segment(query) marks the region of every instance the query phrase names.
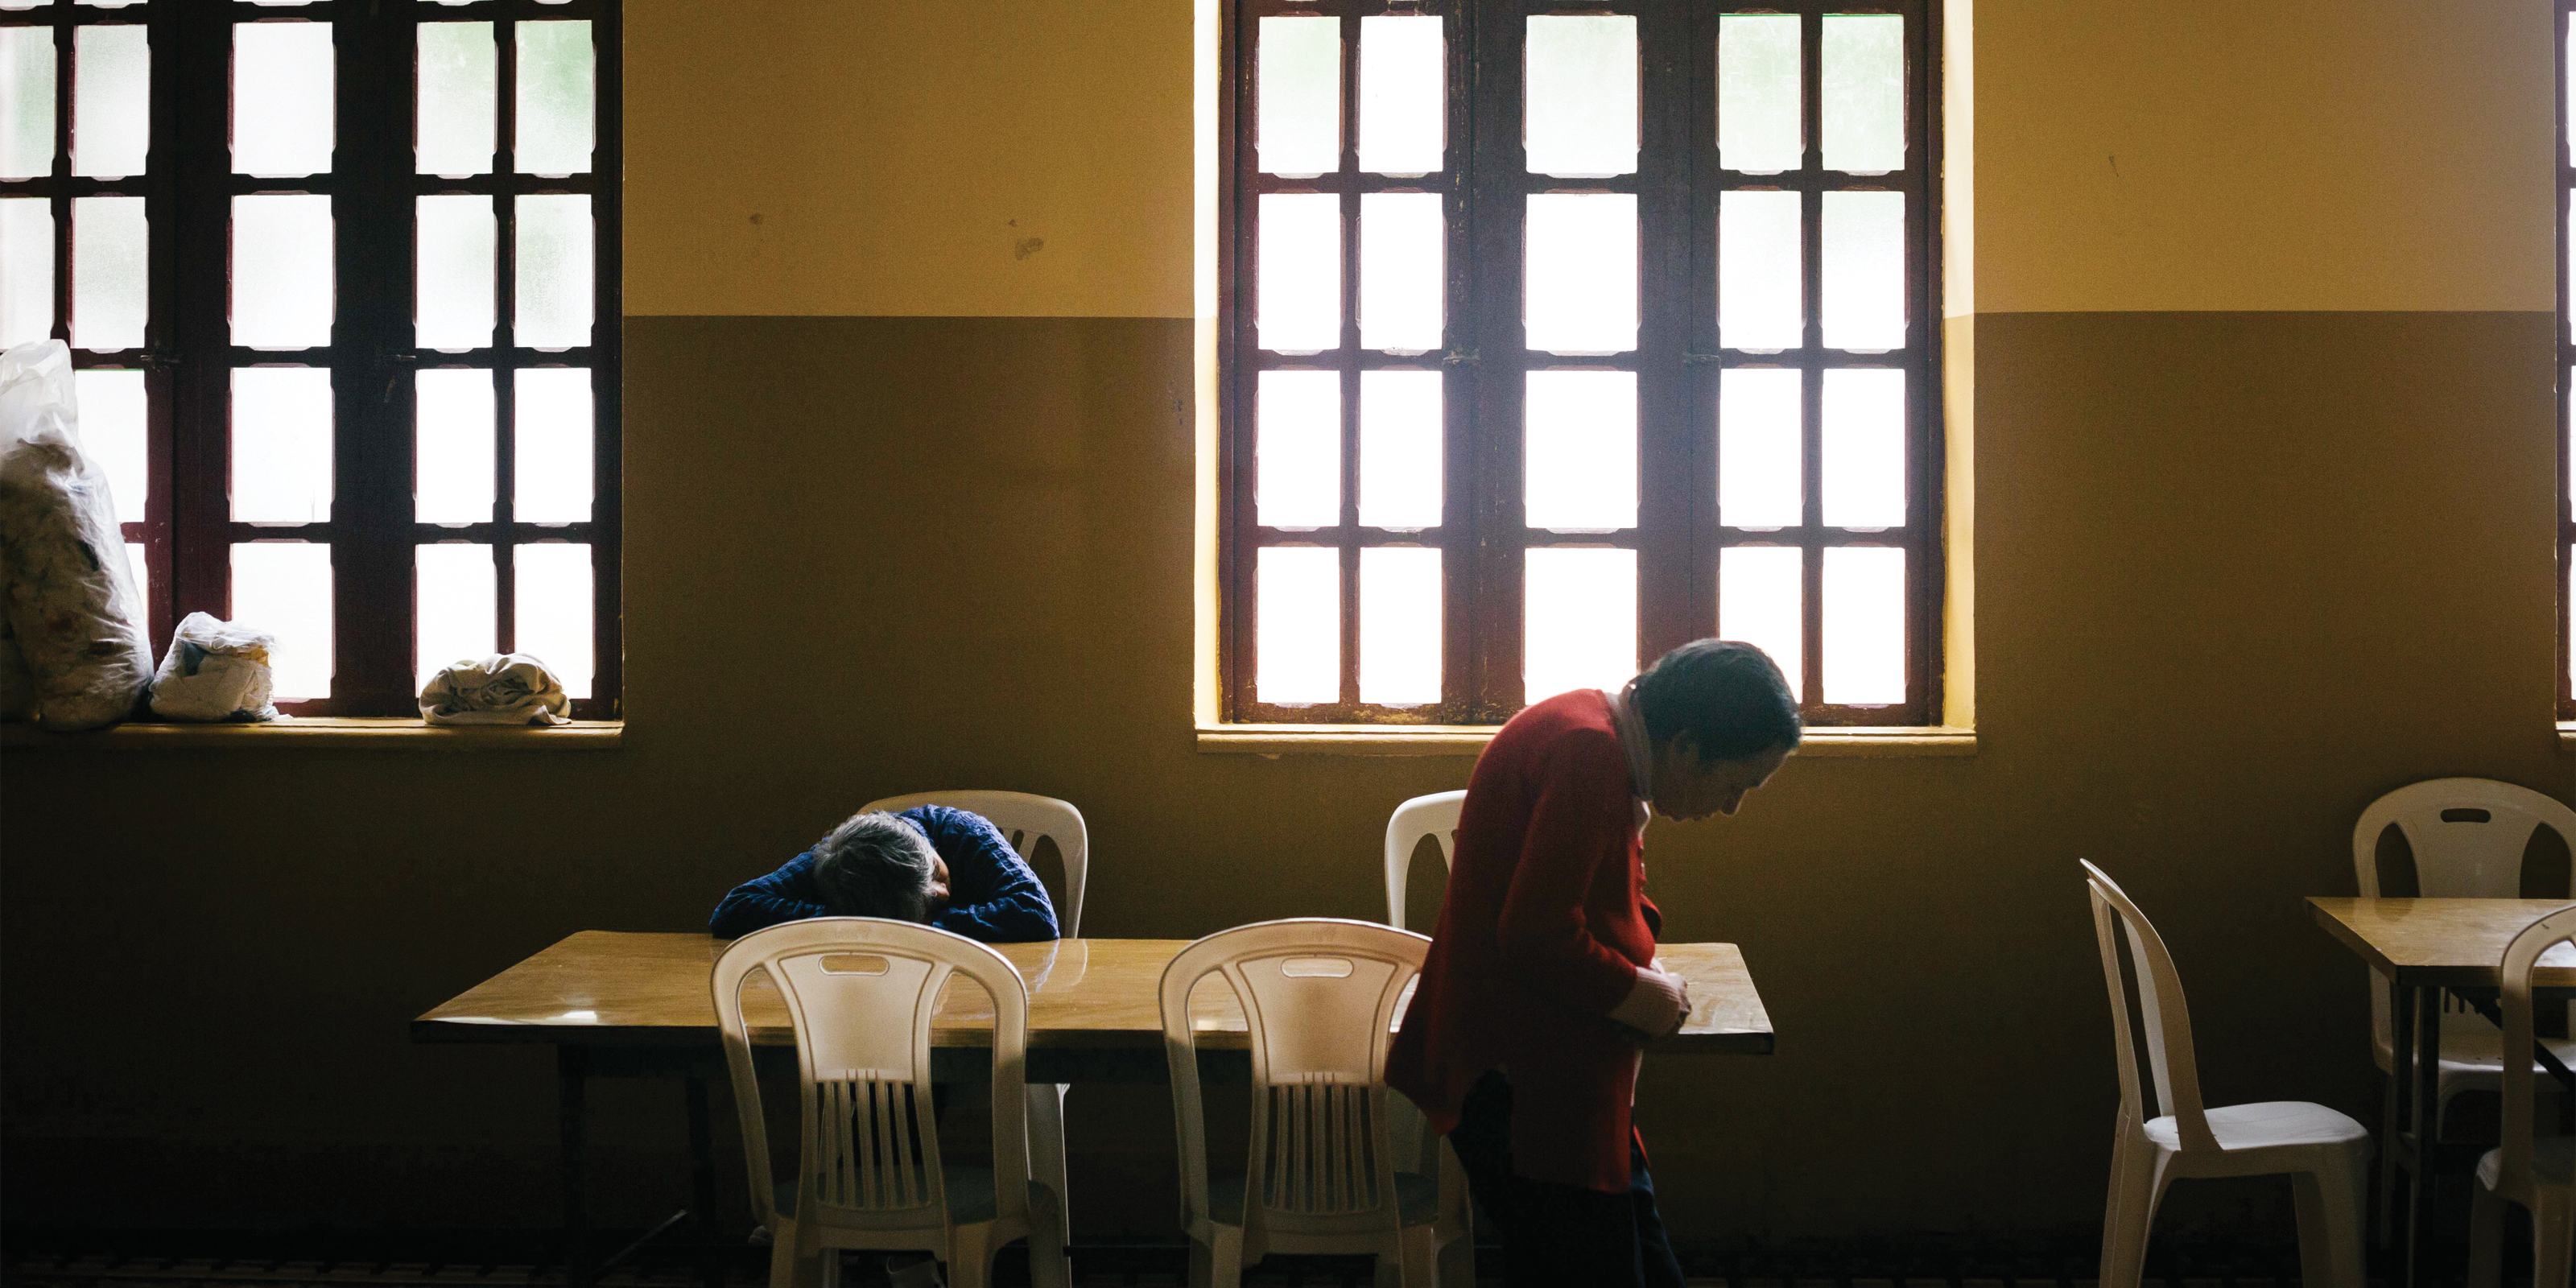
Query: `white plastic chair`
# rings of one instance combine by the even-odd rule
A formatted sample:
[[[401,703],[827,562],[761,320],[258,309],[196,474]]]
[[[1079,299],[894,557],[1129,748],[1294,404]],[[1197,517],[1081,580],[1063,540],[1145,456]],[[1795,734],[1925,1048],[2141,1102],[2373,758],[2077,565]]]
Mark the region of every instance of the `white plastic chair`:
[[[947,1263],[948,1282],[961,1288],[985,1285],[995,1251],[1017,1237],[1030,1240],[1032,1280],[1043,1288],[1063,1288],[1069,1282],[1059,1196],[1029,1175],[1023,1074],[1028,1011],[1026,986],[1009,962],[984,944],[925,926],[881,919],[820,918],[767,928],[736,940],[713,966],[711,985],[741,1122],[755,1214],[772,1235],[771,1288],[837,1288],[840,1249],[923,1250]],[[954,974],[983,987],[993,1000],[993,1168],[945,1167],[931,1106],[931,1025],[940,993]],[[752,1049],[740,999],[745,980],[754,969],[765,971],[785,1001],[796,1039],[801,1108],[797,1180],[774,1185]]]
[[[2268,1102],[2204,1109],[2187,1008],[2174,964],[2152,925],[2106,874],[2084,862],[2097,936],[2109,992],[2121,1091],[2099,1274],[2100,1288],[2138,1288],[2156,1210],[2167,1185],[2174,1179],[2288,1174],[2292,1177],[2304,1282],[2311,1288],[2364,1288],[2363,1236],[2370,1139],[2363,1125],[2329,1107],[2305,1102]],[[2119,962],[2118,942],[2124,933],[2136,971],[2138,1002],[2160,1116],[2149,1117],[2130,1031],[2130,1003]]]
[[[1053,838],[1063,862],[1065,887],[1062,905],[1057,910],[1060,933],[1067,938],[1079,938],[1087,870],[1087,829],[1078,808],[1063,800],[1019,792],[984,790],[958,790],[925,792],[880,799],[863,806],[861,812],[898,812],[924,805],[940,805],[975,813],[993,822],[1023,860],[1031,862],[1041,838]]]
[[[924,805],[940,805],[975,813],[991,821],[1024,861],[1031,862],[1041,840],[1053,838],[1064,867],[1064,900],[1057,910],[1060,933],[1067,938],[1078,938],[1087,874],[1087,829],[1078,808],[1063,800],[1019,792],[988,790],[954,790],[918,793],[881,799],[864,806],[861,812],[898,812]],[[1065,1228],[1070,1231],[1068,1168],[1063,1129],[1063,1106],[1067,1085],[1042,1083],[1028,1086],[1029,1129],[1037,1178],[1055,1191],[1065,1216]]]
[[[2480,1185],[2473,1200],[2470,1288],[2493,1288],[2500,1282],[2503,1204],[2511,1200],[2531,1213],[2534,1236],[2534,1285],[2567,1285],[2576,1255],[2576,1137],[2535,1137],[2536,1079],[2531,1062],[2515,1061],[2500,1071],[2503,1110],[2500,1147],[2485,1154],[2475,1170]],[[2576,936],[2576,905],[2539,918],[2515,937],[2501,957],[2503,1038],[2507,1050],[2530,1050],[2535,1028],[2531,976],[2538,959],[2547,949]]]
[[[2353,854],[2359,893],[2366,898],[2380,896],[2377,845],[2388,826],[2396,825],[2412,851],[2422,897],[2518,898],[2523,855],[2536,829],[2551,828],[2576,851],[2576,811],[2543,794],[2508,783],[2472,778],[2447,778],[2415,783],[2381,796],[2362,813],[2353,831]],[[2426,1137],[2439,1141],[2443,1114],[2452,1099],[2467,1091],[2497,1092],[2501,1089],[2503,1039],[2496,1027],[2472,1012],[2460,1011],[2441,1016],[2441,1049],[2434,1102],[2425,1108]],[[2370,993],[2374,1058],[2384,1074],[2393,1070],[2392,982],[2371,967]],[[2383,1226],[2393,1197],[2400,1150],[2390,1147],[2380,1162]],[[2403,1126],[2396,1121],[2398,1088],[2391,1082],[2384,1098],[2382,1136],[2393,1143]],[[2576,1063],[2576,1039],[2547,1039],[2562,1061]],[[2576,887],[2562,893],[2576,898]]]
[[[1378,1284],[1473,1284],[1471,1229],[1464,1173],[1444,1143],[1434,1176],[1398,1168],[1389,1126],[1394,1095],[1383,1082],[1398,1001],[1420,970],[1429,940],[1371,922],[1295,918],[1236,928],[1201,939],[1177,956],[1161,977],[1160,1004],[1178,1128],[1184,1228],[1190,1240],[1192,1288],[1238,1285],[1243,1271],[1271,1252],[1376,1255]],[[1190,998],[1194,985],[1221,972],[1243,1006],[1250,1036],[1253,1088],[1247,1177],[1210,1179]]]
[[[1424,835],[1435,837],[1445,864],[1454,864],[1455,836],[1466,791],[1458,790],[1415,797],[1400,804],[1392,814],[1386,830],[1384,856],[1389,925],[1401,929],[1405,926],[1407,883],[1412,855]]]

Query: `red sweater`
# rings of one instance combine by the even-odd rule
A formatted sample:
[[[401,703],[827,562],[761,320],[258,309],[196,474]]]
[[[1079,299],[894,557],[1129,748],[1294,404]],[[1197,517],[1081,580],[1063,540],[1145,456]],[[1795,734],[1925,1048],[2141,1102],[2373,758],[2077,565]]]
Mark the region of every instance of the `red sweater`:
[[[1455,1128],[1465,1094],[1487,1070],[1503,1068],[1514,1088],[1511,1152],[1516,1173],[1527,1178],[1617,1193],[1629,1187],[1630,1110],[1639,1047],[1633,1035],[1608,1017],[1635,983],[1635,967],[1652,964],[1661,916],[1646,895],[1629,769],[1603,692],[1577,689],[1528,707],[1500,730],[1475,765],[1461,817],[1444,905],[1418,988],[1390,1053],[1387,1081],[1419,1104],[1440,1132]]]

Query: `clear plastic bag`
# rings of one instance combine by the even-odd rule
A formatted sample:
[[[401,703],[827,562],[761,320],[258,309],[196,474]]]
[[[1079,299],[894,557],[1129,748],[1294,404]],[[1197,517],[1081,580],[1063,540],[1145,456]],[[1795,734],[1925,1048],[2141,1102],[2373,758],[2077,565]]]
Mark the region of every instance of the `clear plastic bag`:
[[[271,702],[272,680],[270,657],[276,641],[270,634],[198,612],[181,621],[153,681],[150,701],[153,712],[169,720],[265,722],[281,718]]]
[[[424,720],[429,724],[452,725],[485,724],[529,724],[550,725],[567,723],[568,698],[559,680],[543,662],[530,654],[514,653],[460,661],[441,669],[423,688],[419,700]]]
[[[46,339],[0,352],[0,547],[5,547],[7,615],[30,678],[38,720],[49,730],[78,731],[113,725],[134,713],[153,675],[141,596],[132,582],[121,529],[103,470],[80,447],[76,398],[68,350],[61,341]]]

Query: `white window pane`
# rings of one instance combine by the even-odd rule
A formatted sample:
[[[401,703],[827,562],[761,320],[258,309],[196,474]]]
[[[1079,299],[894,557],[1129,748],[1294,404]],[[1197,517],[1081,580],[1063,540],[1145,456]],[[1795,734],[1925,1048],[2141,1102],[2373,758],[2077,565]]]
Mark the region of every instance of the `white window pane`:
[[[423,523],[477,523],[492,519],[495,484],[495,397],[493,372],[482,369],[426,369],[415,373],[416,459],[414,490],[415,521]]]
[[[1850,350],[1892,350],[1905,345],[1905,197],[1901,192],[1841,192],[1823,193],[1822,235],[1823,245],[1823,342],[1827,347]]]
[[[1637,513],[1637,384],[1634,372],[1541,370],[1525,373],[1525,525],[1561,531],[1604,532],[1635,526]]]
[[[1256,555],[1256,702],[1293,705],[1337,702],[1339,698],[1340,555],[1336,549],[1311,547],[1264,547]]]
[[[492,171],[497,133],[497,47],[491,22],[433,22],[419,25],[417,61],[416,172],[444,176],[481,175]]]
[[[134,370],[87,369],[74,372],[82,446],[105,472],[119,522],[142,522],[146,517],[148,497],[148,402],[143,372]]]
[[[57,76],[57,60],[52,29],[46,26],[0,27],[0,179],[40,178],[50,174],[55,157]]]
[[[1259,524],[1270,527],[1310,529],[1338,526],[1341,506],[1341,401],[1339,373],[1330,371],[1263,371],[1258,376],[1256,398],[1256,507]]]
[[[557,349],[588,345],[591,341],[596,286],[591,198],[585,194],[549,194],[516,197],[516,271],[515,342],[522,347]]]
[[[1529,16],[1526,35],[1525,132],[1526,166],[1530,172],[1564,177],[1626,175],[1637,169],[1639,113],[1639,60],[1634,16]]]
[[[1900,15],[1826,15],[1822,21],[1822,165],[1837,171],[1869,173],[1896,171],[1904,166],[1905,19]]]
[[[124,546],[130,574],[137,592],[144,596],[148,605],[152,597],[152,593],[148,565],[147,547],[144,543],[128,542]]]
[[[1565,354],[1604,354],[1635,350],[1638,326],[1638,242],[1636,198],[1633,194],[1533,194],[1527,197],[1525,315],[1526,346],[1530,349]]]
[[[1637,672],[1635,551],[1620,549],[1581,548],[1532,548],[1525,553],[1524,691],[1530,703],[1576,688],[1617,689]]]
[[[75,52],[73,173],[85,177],[124,177],[144,174],[150,139],[150,51],[146,26],[138,25],[83,26],[77,30]]]
[[[1844,528],[1885,528],[1906,523],[1905,462],[1906,376],[1902,369],[1830,369],[1824,373],[1822,397],[1822,503],[1824,524]]]
[[[232,372],[231,459],[230,494],[233,520],[248,523],[314,523],[328,521],[333,497],[333,412],[332,373],[326,368],[238,368]]]
[[[497,223],[491,197],[479,195],[428,195],[417,198],[416,239],[416,344],[424,349],[457,350],[491,346],[495,321]]]
[[[1893,547],[1828,547],[1823,553],[1822,630],[1823,702],[1836,705],[1890,705],[1905,700],[1905,551]]]
[[[515,168],[519,173],[558,176],[591,171],[595,138],[595,54],[590,21],[548,21],[519,22],[514,29],[517,49]]]
[[[1360,701],[1385,706],[1416,706],[1436,703],[1441,695],[1441,550],[1415,547],[1369,547],[1360,551],[1359,622]]]
[[[54,317],[54,228],[50,202],[44,198],[10,198],[0,198],[0,349],[50,336]]]
[[[317,543],[263,542],[234,545],[231,549],[230,621],[273,635],[277,642],[271,654],[273,697],[280,701],[329,698],[334,674],[333,584],[329,545]]]
[[[1803,523],[1801,426],[1803,373],[1793,369],[1728,368],[1721,373],[1718,418],[1719,523],[1736,528],[1782,528]]]
[[[1340,169],[1340,20],[1332,17],[1266,17],[1259,20],[1258,101],[1258,156],[1263,172],[1307,177]]]
[[[595,422],[591,369],[585,368],[524,368],[514,375],[514,518],[523,523],[584,523],[592,517]]]
[[[1720,164],[1727,169],[1755,173],[1775,173],[1799,169],[1803,162],[1802,80],[1800,19],[1797,15],[1730,14],[1719,17],[1717,127]]]
[[[96,351],[136,350],[144,345],[148,290],[148,230],[143,197],[113,196],[75,198],[72,202],[74,241],[72,257],[72,342],[75,347]]]
[[[1370,16],[1361,19],[1358,162],[1362,170],[1381,174],[1420,175],[1440,170],[1444,166],[1446,94],[1443,19],[1437,16]]]
[[[1796,547],[1729,546],[1720,551],[1718,633],[1722,638],[1749,643],[1763,650],[1781,670],[1793,695],[1803,693],[1803,598],[1802,551]]]
[[[1441,347],[1442,342],[1445,222],[1440,194],[1433,193],[1372,193],[1361,196],[1359,317],[1362,348],[1415,354]]]
[[[1731,349],[1775,351],[1801,347],[1804,342],[1801,221],[1801,194],[1796,192],[1731,190],[1721,193],[1719,226],[1718,317],[1722,345]]]
[[[331,196],[316,194],[239,195],[233,198],[231,305],[232,343],[262,349],[297,349],[330,344],[334,305],[333,216]]]
[[[332,167],[335,115],[332,25],[324,22],[254,22],[237,24],[234,29],[232,149],[234,172],[258,176],[291,177],[328,172]]]
[[[544,543],[519,545],[514,548],[515,652],[534,655],[555,672],[569,698],[579,699],[591,696],[595,667],[594,610],[592,548],[586,544]]]
[[[1360,374],[1359,522],[1366,527],[1416,530],[1440,525],[1443,511],[1443,374],[1435,370],[1370,370]]]
[[[437,671],[460,660],[481,660],[497,651],[497,599],[495,562],[491,545],[443,543],[415,547],[416,690],[425,686]]]
[[[1259,199],[1257,294],[1259,347],[1276,352],[1309,353],[1338,348],[1341,341],[1341,242],[1340,197],[1328,194],[1263,194]]]

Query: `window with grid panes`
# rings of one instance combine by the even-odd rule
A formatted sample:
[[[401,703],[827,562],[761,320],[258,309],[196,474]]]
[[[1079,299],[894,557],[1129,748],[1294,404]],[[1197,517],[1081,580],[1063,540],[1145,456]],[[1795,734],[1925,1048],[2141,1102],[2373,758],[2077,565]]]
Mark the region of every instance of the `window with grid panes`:
[[[133,0],[120,4],[0,0],[0,344],[57,336],[72,345],[85,445],[106,468],[160,649],[180,616],[202,610],[272,631],[278,705],[301,714],[409,715],[426,676],[453,660],[512,650],[536,654],[562,675],[578,716],[618,712],[617,299],[617,10],[614,0]]]
[[[1932,3],[1734,5],[1715,0],[1569,5],[1510,0],[1232,0],[1225,25],[1227,186],[1220,365],[1225,424],[1222,634],[1227,718],[1262,721],[1490,723],[1569,687],[1615,687],[1667,648],[1711,633],[1761,644],[1780,663],[1816,724],[1927,724],[1939,717],[1940,492]]]
[[[2576,85],[2570,85],[2576,73],[2576,0],[2560,0],[2555,7],[2556,38],[2554,44],[2559,60],[2556,113],[2558,137],[2558,339],[2560,371],[2558,433],[2560,456],[2557,473],[2560,492],[2557,523],[2558,584],[2562,599],[2559,615],[2558,716],[2561,721],[2576,721],[2576,254],[2570,251],[2576,240]]]

